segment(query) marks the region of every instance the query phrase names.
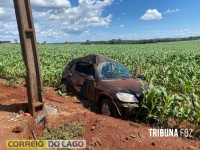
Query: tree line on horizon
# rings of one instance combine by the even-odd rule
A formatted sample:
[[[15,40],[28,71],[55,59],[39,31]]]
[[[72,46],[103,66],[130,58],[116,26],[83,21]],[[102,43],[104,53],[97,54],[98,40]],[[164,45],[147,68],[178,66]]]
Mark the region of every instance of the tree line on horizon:
[[[84,42],[79,42],[77,43],[86,44],[148,44],[152,43],[167,42],[183,41],[198,40],[200,39],[200,36],[195,36],[197,37],[193,37],[177,38],[165,38],[149,39],[134,40],[130,40],[114,39],[106,41],[103,40],[99,41],[91,41],[87,40]],[[75,42],[70,42],[68,43],[73,43]],[[66,42],[64,43],[67,44],[68,42]]]
[[[199,40],[200,38],[200,36],[196,36],[192,37],[176,38],[164,38],[148,39],[132,40],[113,39],[109,40],[105,40],[93,41],[87,40],[84,42],[71,42],[71,41],[69,42],[67,41],[63,43],[49,43],[47,44],[82,44],[86,45],[95,44],[147,44],[163,42],[169,42],[184,41]],[[46,41],[42,42],[37,42],[37,44],[46,44],[48,43]],[[16,39],[14,43],[18,43],[18,42]]]

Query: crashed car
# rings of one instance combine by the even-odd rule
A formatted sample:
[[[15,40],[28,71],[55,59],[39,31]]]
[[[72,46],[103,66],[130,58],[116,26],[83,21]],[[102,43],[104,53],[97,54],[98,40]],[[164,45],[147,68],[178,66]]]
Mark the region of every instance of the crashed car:
[[[87,99],[96,103],[100,106],[102,114],[109,116],[113,116],[115,117],[129,115],[137,112],[140,107],[142,103],[143,95],[142,90],[147,88],[146,82],[141,79],[144,75],[136,73],[138,77],[134,77],[126,67],[120,63],[116,61],[98,54],[90,54],[90,55],[72,60],[68,65],[64,68],[63,75],[61,82],[61,90],[64,92],[70,92],[75,93]]]

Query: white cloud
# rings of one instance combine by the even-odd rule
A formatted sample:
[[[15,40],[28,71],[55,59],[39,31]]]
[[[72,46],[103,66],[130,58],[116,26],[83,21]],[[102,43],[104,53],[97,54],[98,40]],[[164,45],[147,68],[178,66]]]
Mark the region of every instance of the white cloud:
[[[126,27],[122,24],[119,26],[122,28]]]
[[[33,17],[37,19],[44,17],[47,17],[48,15],[49,14],[45,12],[41,12],[33,11]]]
[[[0,5],[0,20],[2,21],[9,22],[14,20],[15,19],[14,8],[6,7],[1,7]]]
[[[13,2],[14,1],[6,0],[1,0],[0,7],[0,34],[1,40],[12,41],[15,39],[18,39],[19,36],[18,35],[17,25],[15,15],[13,5],[14,7]]]
[[[62,8],[71,7],[71,5],[69,1],[67,0],[31,0],[31,3],[34,8],[36,7],[49,8]]]
[[[180,11],[180,9],[171,9],[173,10],[168,9],[168,10],[163,13],[165,14],[176,13]]]
[[[139,19],[144,20],[157,20],[162,19],[162,14],[160,12],[159,13],[157,9],[148,9],[144,15],[140,17],[142,18]]]
[[[68,34],[64,33],[60,31],[56,31],[53,29],[46,29],[48,30],[44,30],[40,32],[38,32],[38,36],[39,35],[42,37],[46,37],[53,36],[55,38],[60,38],[60,36],[61,34],[63,39],[64,38],[68,37]]]
[[[0,7],[0,16],[5,14],[5,13],[4,9]]]
[[[0,21],[0,32],[1,40],[6,40],[10,41],[16,39],[14,38],[18,39],[18,35],[17,24],[14,22],[4,22]]]
[[[79,5],[75,7],[66,8],[60,9],[59,10],[55,9],[51,11],[43,13],[43,18],[45,21],[55,25],[60,29],[68,33],[80,34],[92,27],[104,26],[108,26],[110,24],[112,17],[112,15],[110,14],[102,18],[102,14],[105,7],[111,5],[113,0],[102,0],[104,1],[96,0],[79,0]]]
[[[62,41],[71,36],[83,35],[89,35],[90,29],[97,27],[108,27],[112,19],[112,14],[103,14],[106,7],[112,4],[114,0],[78,0],[77,6],[72,6],[70,2],[71,0],[30,0],[33,10],[33,15],[36,32],[36,34],[38,41],[51,40],[52,42],[57,39],[59,39]],[[10,38],[10,40],[17,39],[19,38],[18,33],[15,14],[14,9],[14,5],[12,0],[1,0],[0,7],[0,36],[7,40]]]

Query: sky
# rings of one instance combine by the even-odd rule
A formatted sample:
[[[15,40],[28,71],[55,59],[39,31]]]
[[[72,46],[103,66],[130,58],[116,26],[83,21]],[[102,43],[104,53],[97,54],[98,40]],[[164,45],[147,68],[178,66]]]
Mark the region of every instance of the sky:
[[[32,8],[37,40],[40,43],[45,41],[49,43],[74,42],[90,40],[91,41],[116,39],[131,40],[162,38],[187,37],[192,36],[200,36],[200,0],[30,0]],[[13,0],[0,0],[0,41],[9,41],[14,42],[15,40],[19,41],[19,37],[14,8]]]

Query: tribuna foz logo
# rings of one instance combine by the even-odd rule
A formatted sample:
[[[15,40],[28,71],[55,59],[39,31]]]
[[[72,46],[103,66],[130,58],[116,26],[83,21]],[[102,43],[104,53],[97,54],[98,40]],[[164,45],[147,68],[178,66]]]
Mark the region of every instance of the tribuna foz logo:
[[[188,137],[186,138],[194,137],[192,136],[193,130],[194,129],[149,129],[148,128],[150,137]]]

